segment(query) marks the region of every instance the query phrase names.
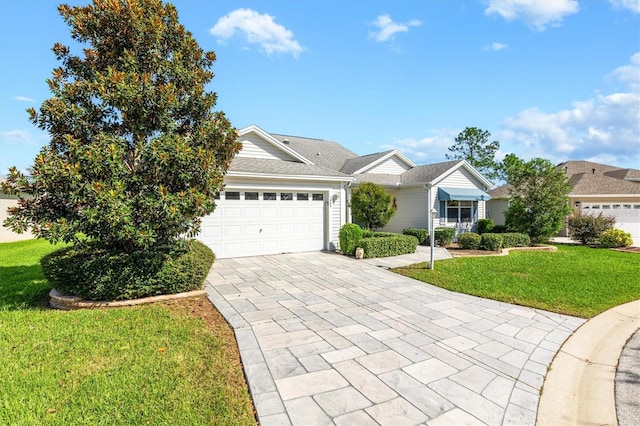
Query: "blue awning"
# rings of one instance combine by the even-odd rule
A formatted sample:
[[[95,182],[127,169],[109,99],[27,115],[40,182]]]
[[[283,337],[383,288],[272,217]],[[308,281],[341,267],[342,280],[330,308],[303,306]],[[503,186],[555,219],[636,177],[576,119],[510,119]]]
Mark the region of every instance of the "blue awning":
[[[438,187],[438,199],[441,200],[473,201],[487,201],[491,199],[491,196],[481,190],[474,188],[460,188]]]

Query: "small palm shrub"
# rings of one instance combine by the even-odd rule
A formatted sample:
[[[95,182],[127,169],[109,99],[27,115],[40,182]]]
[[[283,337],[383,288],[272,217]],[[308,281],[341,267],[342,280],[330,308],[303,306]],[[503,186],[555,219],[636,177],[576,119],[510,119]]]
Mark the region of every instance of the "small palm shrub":
[[[347,223],[340,228],[339,235],[340,249],[344,254],[353,255],[360,241],[363,237],[363,231],[359,225],[351,223]]]
[[[615,228],[604,231],[600,236],[599,243],[600,247],[609,248],[628,247],[632,245],[633,241],[630,234],[620,229]]]
[[[470,232],[466,232],[458,236],[458,242],[463,249],[468,249],[475,250],[480,248],[481,244],[481,236],[478,234]]]

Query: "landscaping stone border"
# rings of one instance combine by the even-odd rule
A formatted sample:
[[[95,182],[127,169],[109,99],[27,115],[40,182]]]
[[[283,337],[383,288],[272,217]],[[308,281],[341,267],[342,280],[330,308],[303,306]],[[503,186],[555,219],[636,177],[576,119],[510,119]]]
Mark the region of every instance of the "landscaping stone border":
[[[463,252],[455,250],[448,251],[452,257],[476,257],[499,256],[507,256],[510,251],[518,250],[521,251],[557,251],[557,247],[553,246],[543,245],[544,246],[524,247],[517,247],[503,248],[500,252],[496,252],[486,251],[486,253],[471,254],[467,254]],[[474,250],[477,251],[485,251],[483,250]]]
[[[65,310],[91,309],[104,308],[111,308],[142,305],[157,302],[173,300],[194,297],[207,294],[204,290],[196,290],[168,295],[161,295],[129,300],[115,301],[95,301],[85,300],[78,296],[71,296],[65,295],[53,288],[49,293],[50,298],[50,306],[56,309]]]

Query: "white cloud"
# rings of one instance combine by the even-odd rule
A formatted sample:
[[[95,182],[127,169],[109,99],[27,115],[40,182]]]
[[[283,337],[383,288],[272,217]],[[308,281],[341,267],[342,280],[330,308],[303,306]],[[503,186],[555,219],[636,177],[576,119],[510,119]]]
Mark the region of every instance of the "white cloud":
[[[247,43],[258,45],[262,51],[269,55],[274,53],[291,54],[296,58],[304,49],[296,39],[291,31],[276,23],[273,17],[267,14],[261,14],[254,10],[241,8],[233,11],[219,19],[215,25],[210,30],[211,34],[217,37],[222,41],[233,38],[236,33],[243,37]]]
[[[6,141],[13,144],[26,143],[34,143],[31,134],[27,131],[21,130],[12,130],[0,133],[0,137]]]
[[[640,13],[640,0],[609,0],[612,5],[616,8],[623,9],[628,9],[636,13]]]
[[[456,136],[460,133],[460,129],[436,129],[429,132],[432,135],[420,138],[408,138],[396,139],[391,143],[380,147],[383,149],[398,149],[418,163],[432,163],[446,161],[445,154],[448,153],[448,147],[452,145]]]
[[[509,46],[505,44],[502,43],[494,42],[490,45],[488,45],[484,47],[484,50],[489,51],[499,51],[507,48]]]
[[[13,100],[28,102],[35,102],[35,99],[29,98],[30,97],[21,96],[17,96],[13,98],[15,99]]]
[[[527,109],[505,120],[502,131],[496,133],[497,139],[501,141],[503,149],[509,150],[524,158],[539,157],[547,158],[555,162],[589,159],[609,159],[610,165],[626,164],[637,167],[640,161],[640,77],[631,78],[627,77],[634,72],[626,67],[634,67],[636,74],[640,63],[640,53],[631,57],[631,64],[617,69],[609,75],[617,78],[626,85],[627,91],[601,95],[587,100],[574,102],[571,108],[555,112],[548,113],[535,108]]]
[[[486,15],[498,14],[508,21],[515,20],[523,20],[528,25],[538,31],[544,31],[548,25],[556,26],[560,24],[564,17],[578,12],[579,8],[577,0],[488,0],[488,6],[485,10]]]
[[[633,91],[640,91],[640,51],[631,57],[630,64],[621,66],[605,77],[610,80],[614,79],[619,81],[627,86]]]
[[[378,42],[385,42],[393,39],[395,34],[401,32],[408,32],[410,27],[419,26],[423,24],[418,20],[412,20],[406,23],[399,23],[392,20],[390,16],[385,14],[378,16],[373,22],[369,23],[378,29],[369,33],[369,36]]]

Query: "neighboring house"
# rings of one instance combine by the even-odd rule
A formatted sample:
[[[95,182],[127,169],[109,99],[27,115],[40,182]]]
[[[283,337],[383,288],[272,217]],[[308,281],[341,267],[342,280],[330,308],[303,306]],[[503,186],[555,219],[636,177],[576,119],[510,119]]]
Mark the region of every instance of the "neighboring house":
[[[35,237],[29,232],[18,234],[12,231],[3,225],[8,216],[7,208],[17,206],[17,201],[18,197],[5,194],[5,193],[0,190],[0,243],[11,242],[22,240],[31,239]],[[2,177],[0,181],[4,180]]]
[[[429,211],[434,207],[437,213],[436,226],[452,226],[461,231],[472,229],[478,218],[484,218],[485,202],[490,198],[486,191],[493,185],[466,161],[454,161],[418,166],[397,150],[363,156],[359,156],[336,142],[268,133],[256,126],[250,126],[239,131],[242,149],[232,162],[225,178],[225,188],[216,201],[216,211],[202,220],[202,229],[198,238],[211,247],[218,258],[222,258],[319,250],[335,251],[339,248],[339,230],[342,225],[351,221],[349,202],[351,192],[360,183],[369,181],[383,185],[393,196],[397,213],[384,230],[398,232],[407,227],[429,228]]]
[[[557,168],[565,172],[572,187],[569,197],[573,209],[582,213],[598,214],[599,212],[616,217],[616,227],[630,233],[634,241],[634,245],[640,245],[640,169],[622,168],[586,161],[568,161],[557,165]],[[488,217],[492,218],[496,224],[504,224],[504,212],[508,206],[509,186],[505,185],[488,192],[493,199],[487,204],[488,212]],[[567,236],[567,228],[561,231],[560,236]]]

